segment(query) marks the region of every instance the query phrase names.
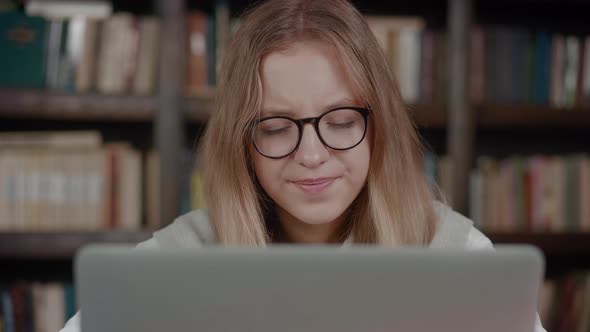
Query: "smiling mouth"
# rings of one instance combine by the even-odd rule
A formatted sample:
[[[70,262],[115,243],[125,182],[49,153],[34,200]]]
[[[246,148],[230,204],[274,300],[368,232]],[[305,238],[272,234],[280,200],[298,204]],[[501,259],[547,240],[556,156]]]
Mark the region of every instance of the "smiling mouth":
[[[308,179],[300,181],[293,181],[292,183],[296,185],[298,188],[307,193],[320,193],[326,190],[338,178],[322,178],[320,179]]]

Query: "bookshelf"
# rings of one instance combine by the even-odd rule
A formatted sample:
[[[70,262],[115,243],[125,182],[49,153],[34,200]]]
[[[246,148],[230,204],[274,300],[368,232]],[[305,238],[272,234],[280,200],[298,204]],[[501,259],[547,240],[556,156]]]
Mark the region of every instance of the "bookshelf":
[[[124,244],[141,242],[149,239],[152,235],[153,230],[145,229],[140,231],[115,231],[81,232],[76,231],[70,232],[37,232],[33,233],[13,232],[4,232],[0,233],[0,261],[4,259],[31,260],[71,260],[79,248],[90,243],[96,243],[103,242]]]
[[[486,234],[494,243],[503,244],[528,243],[539,247],[545,255],[552,258],[567,257],[573,257],[582,258],[587,261],[590,257],[590,233],[581,233],[577,232],[563,233],[541,233],[519,232],[511,232],[507,233],[496,232]]]
[[[470,31],[475,24],[491,24],[512,25],[531,30],[545,28],[566,34],[579,32],[590,35],[590,27],[585,18],[590,6],[585,0],[556,1],[511,0],[430,0],[387,2],[372,0],[352,0],[363,13],[382,15],[411,15],[426,18],[427,27],[446,31],[448,50],[451,61],[444,62],[444,72],[453,78],[444,94],[446,100],[427,103],[421,101],[413,102],[408,106],[411,116],[421,130],[431,130],[453,162],[451,200],[456,210],[467,214],[469,203],[469,175],[484,144],[497,144],[496,150],[518,149],[529,143],[517,132],[522,130],[527,135],[543,136],[555,129],[561,132],[575,132],[577,143],[571,144],[572,139],[559,138],[567,146],[584,147],[579,138],[590,129],[590,106],[559,107],[529,103],[472,101],[469,88],[473,85],[470,66]],[[115,136],[127,130],[130,123],[148,131],[133,130],[133,135],[143,148],[154,147],[160,151],[159,172],[162,186],[158,196],[161,207],[159,228],[171,222],[178,215],[181,202],[181,186],[183,150],[193,142],[193,132],[201,130],[214,110],[213,100],[214,88],[189,96],[185,94],[184,77],[189,62],[184,51],[188,34],[185,28],[187,22],[186,13],[197,8],[214,15],[218,4],[229,4],[230,14],[235,16],[255,2],[251,0],[209,0],[201,2],[191,2],[184,0],[157,0],[151,4],[122,0],[112,0],[115,10],[132,10],[139,14],[155,12],[161,23],[160,56],[158,62],[158,83],[154,93],[147,96],[88,93],[79,94],[54,91],[0,88],[0,120],[2,129],[28,130],[27,121],[35,122],[34,129],[47,125],[44,121],[59,124],[58,129],[99,126],[109,133],[112,127],[119,127]],[[19,265],[19,269],[40,261],[70,261],[77,248],[91,242],[137,243],[150,237],[151,229],[128,232],[0,233],[0,260]],[[539,246],[547,256],[549,275],[587,267],[590,256],[590,233],[537,233],[517,231],[509,233],[485,232],[496,243],[527,243]],[[69,273],[70,265],[60,266],[63,275]],[[559,151],[559,146],[551,144],[553,150]],[[511,130],[507,137],[503,129]]]
[[[182,147],[187,141],[186,126],[203,126],[213,109],[213,90],[191,97],[184,97],[183,77],[187,59],[181,48],[185,47],[186,32],[184,28],[186,11],[195,5],[182,0],[154,2],[153,9],[146,5],[136,6],[139,13],[155,11],[161,20],[161,55],[159,59],[159,78],[156,93],[150,96],[108,95],[93,93],[81,94],[47,91],[0,88],[0,119],[72,121],[92,124],[96,122],[139,122],[153,125],[152,144],[162,152],[162,160],[173,161],[161,164],[162,189],[160,199],[162,207],[162,227],[178,215],[179,195],[179,174],[178,166]],[[426,0],[415,2],[403,1],[395,5],[372,1],[353,1],[364,13],[373,14],[419,15],[426,18],[429,26],[446,28],[450,55],[453,61],[449,61],[447,71],[452,74],[454,84],[449,84],[448,99],[445,104],[411,104],[408,109],[419,127],[425,129],[443,129],[446,133],[446,150],[455,164],[453,179],[455,191],[451,193],[455,208],[464,214],[467,210],[469,185],[465,176],[471,169],[477,147],[479,129],[512,128],[556,128],[583,130],[590,127],[590,108],[581,106],[565,109],[555,107],[512,104],[471,103],[468,98],[470,81],[468,64],[470,27],[475,23],[486,23],[495,21],[501,14],[491,1],[449,0],[445,2]],[[524,1],[513,4],[505,1],[503,5],[510,9],[512,15],[501,19],[503,23],[516,23],[516,19],[531,2]],[[536,10],[541,14],[538,19],[528,18],[525,23],[538,24],[556,3],[546,0]],[[229,3],[232,15],[237,15],[254,1],[236,0],[222,2]],[[569,1],[558,9],[562,15],[588,6],[582,2]],[[127,1],[113,1],[115,9],[133,9],[135,5]],[[213,12],[218,1],[210,0],[198,6]]]
[[[187,60],[183,50],[188,32],[183,27],[186,21],[185,14],[193,5],[183,0],[155,1],[153,7],[142,5],[136,10],[142,14],[153,9],[161,20],[161,37],[158,82],[155,94],[149,96],[109,95],[94,93],[79,94],[62,92],[0,88],[0,119],[18,120],[17,125],[27,120],[44,120],[85,123],[91,126],[95,123],[143,123],[153,126],[151,143],[161,151],[161,160],[169,161],[160,164],[161,187],[160,198],[162,227],[178,216],[179,196],[179,167],[183,146],[189,141],[186,128],[202,127],[213,110],[213,88],[196,96],[184,96],[183,76]],[[453,61],[449,61],[447,71],[453,78],[453,84],[449,84],[446,103],[427,104],[419,102],[408,106],[411,115],[421,129],[444,130],[446,137],[445,149],[454,163],[452,199],[455,209],[466,214],[468,204],[469,184],[466,176],[473,165],[481,129],[512,128],[526,128],[539,129],[554,128],[582,130],[590,127],[590,108],[581,106],[564,109],[558,107],[511,104],[472,103],[469,99],[470,76],[467,64],[469,56],[469,32],[473,23],[492,22],[501,15],[490,1],[480,0],[417,1],[403,1],[396,5],[384,4],[378,1],[352,1],[366,14],[418,15],[427,19],[429,26],[447,29],[449,52]],[[232,15],[236,15],[254,2],[250,1],[209,1],[199,6],[210,12],[215,10],[216,3],[229,3]],[[513,4],[506,2],[502,4],[512,11],[512,16],[502,22],[515,23],[515,19],[528,4],[524,1]],[[569,1],[566,7],[560,7],[561,16],[580,7],[585,8],[586,4]],[[135,5],[125,1],[113,1],[115,9],[133,9]],[[556,4],[547,0],[537,9],[543,16]],[[537,24],[543,20],[527,19],[525,23]]]
[[[34,90],[0,89],[0,117],[7,119],[36,119],[59,120],[70,120],[90,122],[97,121],[113,121],[152,122],[157,109],[157,99],[153,97],[128,96],[91,94],[75,94],[60,92],[50,92]]]
[[[485,128],[511,127],[532,128],[536,128],[541,129],[549,127],[557,128],[590,129],[590,107],[576,107],[569,109],[545,106],[523,105],[498,105],[488,104],[486,105],[476,106],[476,120],[478,127]]]

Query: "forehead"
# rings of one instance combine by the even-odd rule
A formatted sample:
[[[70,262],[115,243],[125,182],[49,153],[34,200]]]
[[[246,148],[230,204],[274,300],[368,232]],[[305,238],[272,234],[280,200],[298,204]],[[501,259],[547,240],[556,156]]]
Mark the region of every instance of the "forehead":
[[[307,113],[311,110],[319,111],[329,106],[333,106],[341,101],[357,101],[347,70],[342,64],[334,49],[325,43],[317,42],[302,42],[294,44],[285,50],[271,53],[264,57],[261,62],[260,72],[262,84],[262,113],[280,110],[285,111],[297,111]]]

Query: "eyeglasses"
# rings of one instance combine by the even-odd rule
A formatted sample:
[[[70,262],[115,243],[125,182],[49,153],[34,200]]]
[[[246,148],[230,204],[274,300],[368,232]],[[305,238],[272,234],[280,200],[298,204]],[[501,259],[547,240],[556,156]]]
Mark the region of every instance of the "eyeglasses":
[[[300,145],[304,126],[307,122],[312,124],[321,142],[326,146],[334,150],[346,150],[351,149],[360,144],[366,135],[367,125],[367,118],[370,113],[370,109],[358,107],[341,107],[331,110],[317,117],[294,119],[284,116],[274,116],[261,119],[255,121],[252,128],[253,143],[257,151],[264,156],[273,159],[283,158],[293,153]]]

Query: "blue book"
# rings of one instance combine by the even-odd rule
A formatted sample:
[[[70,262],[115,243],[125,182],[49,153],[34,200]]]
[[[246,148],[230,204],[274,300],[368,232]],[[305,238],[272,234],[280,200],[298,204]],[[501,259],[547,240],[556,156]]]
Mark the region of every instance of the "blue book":
[[[14,318],[12,306],[11,294],[9,289],[2,289],[0,292],[2,309],[4,317],[4,328],[5,332],[14,332]]]
[[[537,70],[537,103],[543,105],[548,105],[549,101],[550,86],[551,56],[551,36],[546,32],[539,32],[537,35],[537,55],[538,59],[537,61],[538,65]]]
[[[0,57],[0,86],[19,88],[43,88],[45,81],[45,60],[46,38],[46,22],[43,18],[37,17],[30,17],[17,13],[0,13]]]

